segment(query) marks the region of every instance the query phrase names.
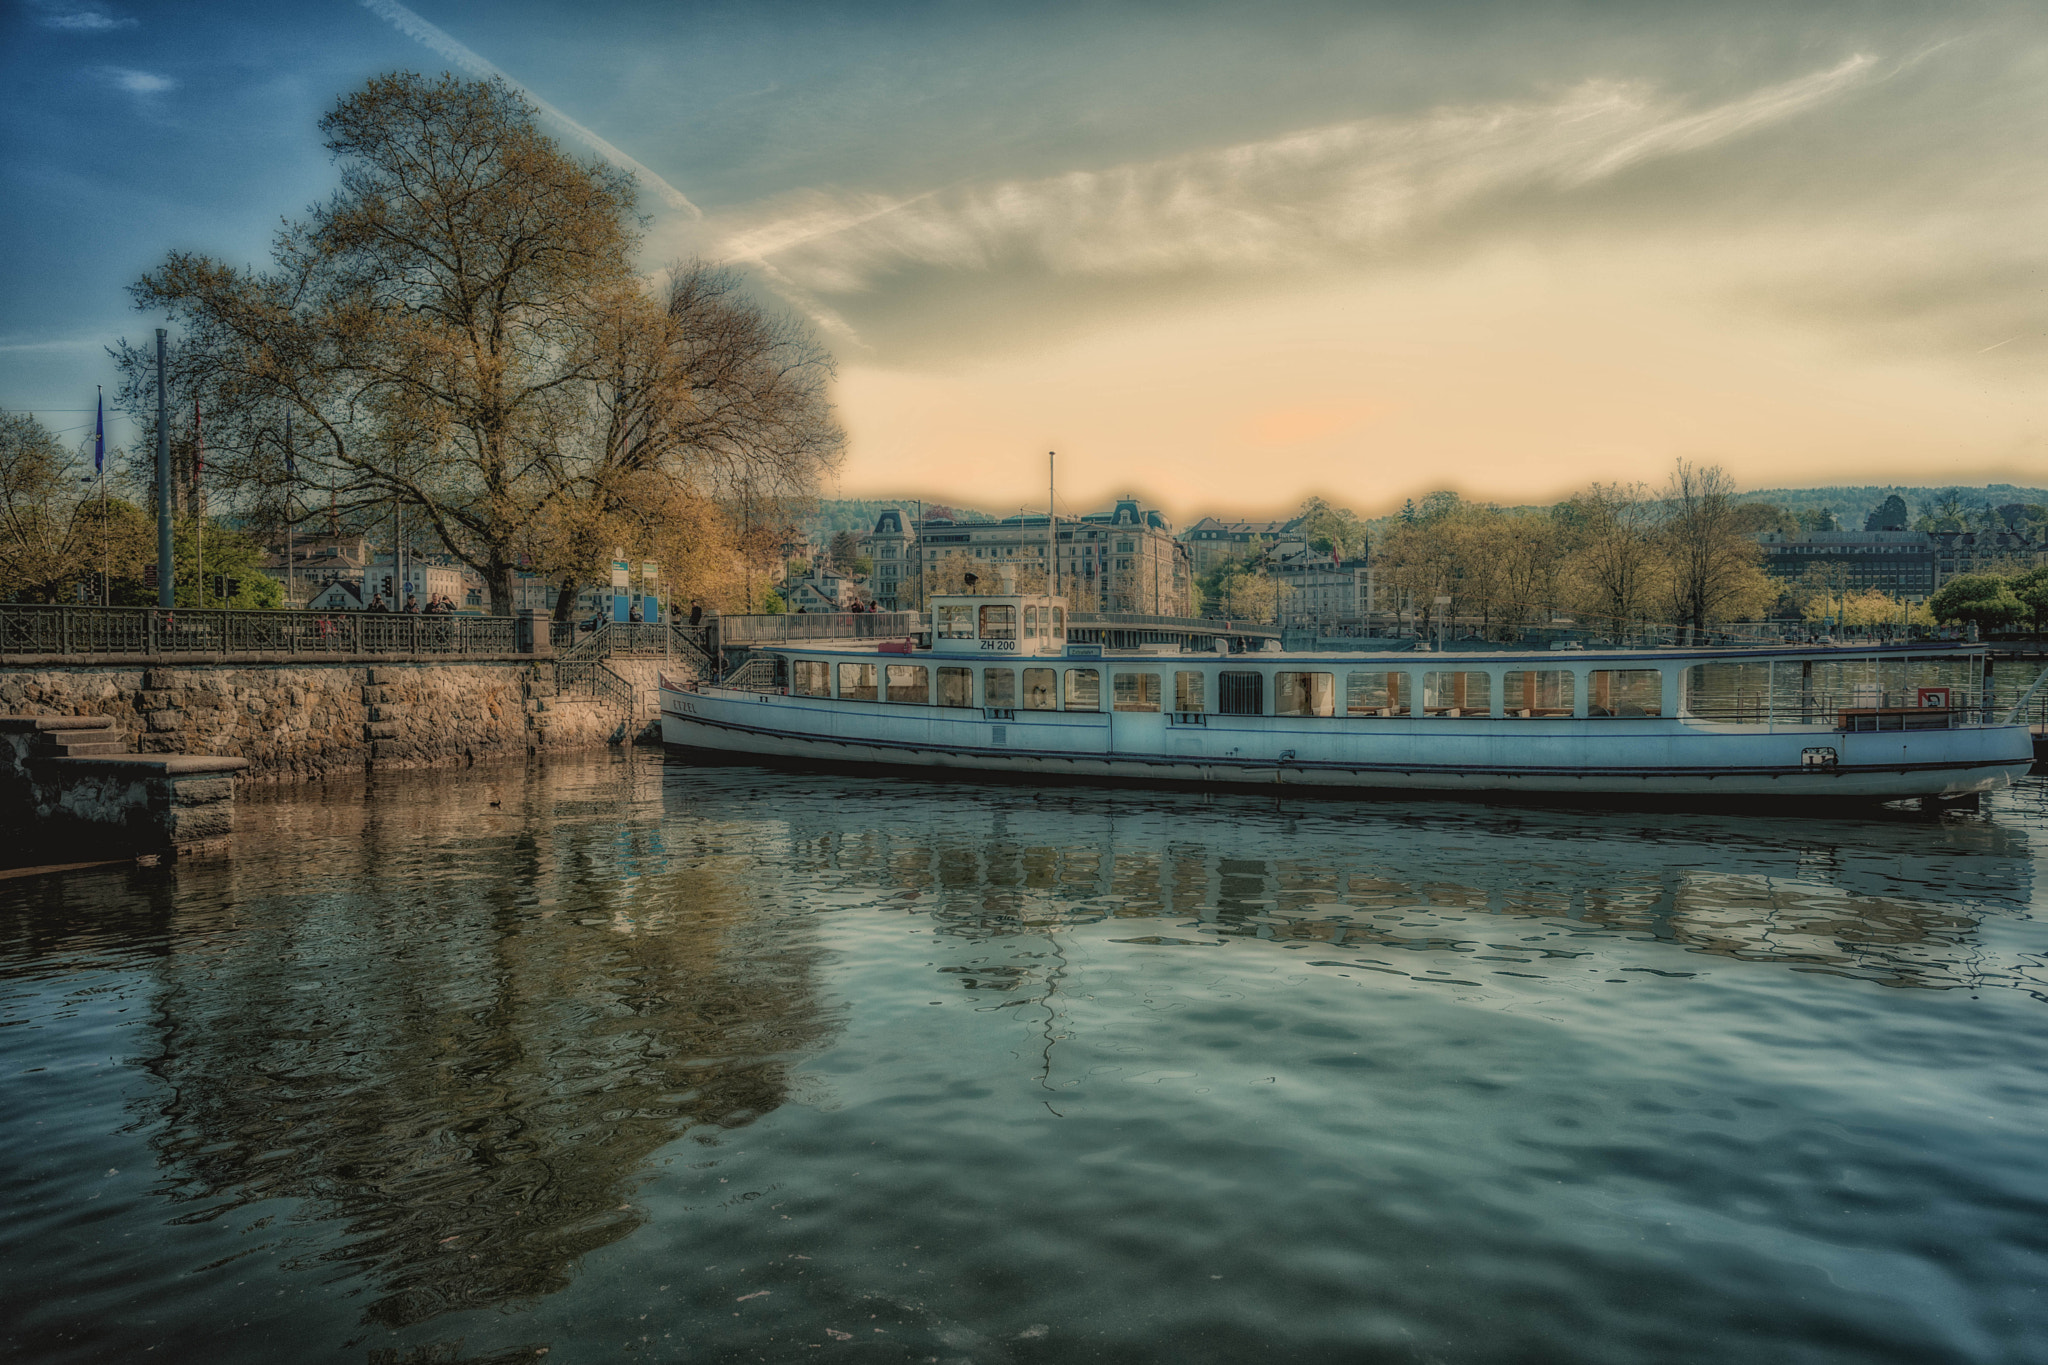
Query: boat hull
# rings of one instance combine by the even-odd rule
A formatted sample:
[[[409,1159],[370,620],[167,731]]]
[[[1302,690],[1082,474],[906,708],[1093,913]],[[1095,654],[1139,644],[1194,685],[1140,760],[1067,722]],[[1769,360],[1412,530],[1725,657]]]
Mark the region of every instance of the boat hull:
[[[990,721],[978,710],[923,709],[921,714],[714,688],[663,692],[662,738],[669,748],[785,762],[1198,786],[1287,786],[1336,790],[1556,794],[1609,798],[1641,796],[1888,800],[1916,797],[1955,798],[2002,788],[2029,770],[2032,740],[2025,726],[1973,726],[1899,733],[1845,733],[1828,727],[1696,726],[1673,720],[1516,723],[1426,720],[1363,728],[1328,720],[1275,724],[1273,717],[1216,717],[1204,726],[1171,726],[1159,715],[1029,713]],[[1809,749],[1830,750],[1836,761],[1821,767],[1807,761]]]

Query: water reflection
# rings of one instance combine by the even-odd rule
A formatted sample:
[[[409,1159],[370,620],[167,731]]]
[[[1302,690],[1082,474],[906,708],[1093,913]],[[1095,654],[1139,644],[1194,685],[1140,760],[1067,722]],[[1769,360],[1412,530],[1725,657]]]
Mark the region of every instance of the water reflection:
[[[342,791],[323,802],[279,801],[264,837],[322,831],[313,845],[321,875],[303,894],[279,894],[256,859],[188,871],[158,971],[162,1051],[147,1066],[162,1082],[154,1140],[180,1220],[213,1220],[257,1200],[306,1200],[347,1232],[314,1256],[358,1272],[377,1288],[364,1320],[389,1327],[456,1309],[526,1299],[561,1288],[579,1257],[630,1234],[645,1218],[631,1198],[651,1153],[693,1128],[704,1134],[745,1126],[791,1098],[791,1061],[831,1028],[812,991],[815,951],[804,934],[770,929],[761,885],[742,879],[732,861],[664,847],[656,830],[621,818],[621,793],[541,780],[473,794],[458,783],[401,785],[391,806]],[[659,776],[645,767],[614,770],[651,797]]]
[[[21,1213],[0,1244],[38,1304],[98,1275],[105,1298],[46,1310],[10,1340],[76,1359],[222,1355],[220,1316],[268,1319],[305,1357],[361,1346],[374,1361],[618,1357],[625,1321],[701,1358],[788,1358],[858,1326],[942,1356],[973,1323],[977,1358],[1074,1359],[1084,1323],[1112,1357],[1246,1358],[1260,1342],[1358,1359],[1357,1343],[1432,1329],[1441,1359],[1567,1358],[1562,1341],[1611,1339],[1610,1359],[1653,1358],[1691,1318],[1768,1348],[1820,1290],[1785,1269],[1815,1248],[1940,1246],[1962,1282],[2031,1294],[2015,1224],[2035,1209],[2036,1080],[1997,1049],[1994,1005],[1924,992],[2002,987],[2016,1012],[2048,988],[2028,920],[2045,789],[2029,783],[1972,817],[1812,821],[853,779],[662,763],[648,757],[251,792],[232,859],[0,884],[0,1024],[0,1059],[60,1046],[97,994],[146,1010],[115,1134],[82,1078],[39,1058],[0,1134],[41,1163],[62,1124],[83,1154],[0,1177]],[[128,1143],[156,1165],[125,1209],[90,1203]],[[1840,1172],[1876,1206],[1942,1209],[1905,1233],[1864,1222]],[[1965,1100],[1932,1085],[1990,1055],[2008,1070]],[[1869,1098],[1795,1067],[1883,1066]],[[1470,1307],[1516,1294],[1529,1351]],[[1797,1244],[1779,1261],[1745,1241],[1752,1226]],[[1649,1213],[1634,1221],[1582,1201],[1594,1189]],[[304,1285],[307,1326],[271,1297]],[[1835,1340],[1852,1304],[1803,1339]],[[294,1354],[245,1335],[246,1359]]]
[[[1404,808],[1086,790],[1053,794],[1005,787],[891,785],[818,791],[815,781],[801,790],[828,800],[861,800],[888,820],[847,829],[830,807],[788,800],[797,870],[827,876],[835,896],[870,889],[873,906],[929,913],[941,934],[980,937],[1114,919],[1180,921],[1145,937],[1159,944],[1257,938],[1284,947],[1458,954],[1525,967],[1535,960],[1586,957],[1590,948],[1530,945],[1594,932],[1653,939],[1689,953],[1827,971],[1900,987],[2048,986],[2033,957],[1991,963],[1974,933],[1984,915],[2024,915],[2033,895],[2033,867],[2025,832],[1987,817],[1797,820],[1416,804]],[[1390,972],[1421,970],[1395,956],[1344,960]],[[747,782],[795,795],[784,776],[752,773]]]

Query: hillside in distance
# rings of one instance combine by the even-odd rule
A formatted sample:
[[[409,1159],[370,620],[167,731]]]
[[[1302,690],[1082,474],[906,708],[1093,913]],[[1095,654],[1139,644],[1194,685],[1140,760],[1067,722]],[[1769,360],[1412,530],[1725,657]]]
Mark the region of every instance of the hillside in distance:
[[[1980,486],[1964,485],[1888,486],[1831,486],[1815,488],[1781,488],[1750,490],[1738,495],[1741,502],[1768,502],[1794,513],[1828,509],[1847,527],[1861,528],[1863,517],[1893,495],[1900,496],[1916,516],[1953,493],[1967,509],[2018,504],[2048,505],[2048,489],[1999,483]]]

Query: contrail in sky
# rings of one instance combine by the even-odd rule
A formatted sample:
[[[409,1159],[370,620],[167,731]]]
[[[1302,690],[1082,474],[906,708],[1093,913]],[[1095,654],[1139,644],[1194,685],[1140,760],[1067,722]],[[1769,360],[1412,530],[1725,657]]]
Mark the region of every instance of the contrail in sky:
[[[487,59],[395,0],[359,0],[362,6],[405,34],[473,76],[501,78],[527,97],[548,118],[614,165],[630,172],[669,207],[701,220],[704,213],[677,189],[651,169],[520,84]]]

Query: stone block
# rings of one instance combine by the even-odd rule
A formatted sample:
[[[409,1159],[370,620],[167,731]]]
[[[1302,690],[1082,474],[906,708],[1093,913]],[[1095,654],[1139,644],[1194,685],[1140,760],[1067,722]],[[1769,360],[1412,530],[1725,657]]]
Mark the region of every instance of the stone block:
[[[399,737],[400,727],[396,721],[388,720],[377,720],[369,723],[366,727],[366,736],[372,740],[395,739]]]
[[[179,842],[222,837],[232,834],[234,823],[234,807],[232,801],[219,801],[193,806],[175,807],[167,814],[166,833],[172,841]]]
[[[394,739],[376,739],[371,742],[371,754],[373,759],[398,759],[412,756],[411,747],[402,741]]]
[[[164,733],[176,731],[182,725],[184,718],[183,713],[176,709],[167,708],[149,711],[146,716],[147,728],[152,732]]]
[[[401,719],[400,708],[388,705],[374,705],[368,708],[369,719],[373,721],[389,721]]]
[[[172,783],[172,802],[178,806],[194,806],[232,800],[234,792],[233,779],[227,775],[189,778]]]
[[[162,668],[145,669],[143,687],[148,691],[163,691],[176,687],[176,676],[174,670]]]
[[[361,699],[366,704],[373,704],[394,701],[395,697],[391,688],[380,686],[367,686],[362,689]]]

